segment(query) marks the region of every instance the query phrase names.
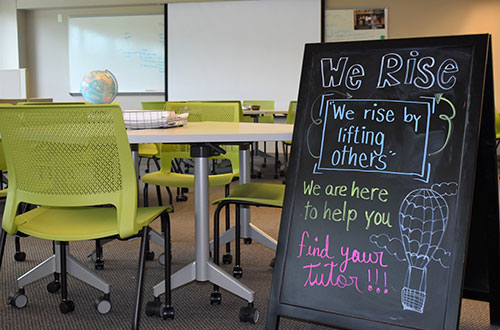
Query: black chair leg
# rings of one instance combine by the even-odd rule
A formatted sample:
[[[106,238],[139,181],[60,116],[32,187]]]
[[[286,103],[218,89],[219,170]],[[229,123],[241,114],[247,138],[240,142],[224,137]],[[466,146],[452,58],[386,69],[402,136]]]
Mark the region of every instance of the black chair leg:
[[[146,251],[146,242],[150,239],[148,238],[149,232],[149,227],[144,227],[142,230],[141,245],[139,259],[138,271],[136,289],[136,299],[135,304],[134,315],[132,325],[132,329],[138,329],[139,325],[140,317],[140,313],[142,298],[142,293],[144,274],[145,269]]]
[[[96,239],[95,242],[95,247],[96,245],[95,252],[95,258],[94,265],[95,269],[100,270],[102,270],[104,267],[104,263],[102,259],[103,255],[103,250],[102,246],[101,241],[100,239]]]
[[[61,272],[61,281],[60,279],[61,287],[61,302],[59,306],[61,312],[64,314],[74,311],[75,307],[73,301],[69,300],[67,294],[68,293],[67,288],[67,273],[66,252],[67,242],[60,242],[60,258],[61,266],[60,264]]]
[[[0,228],[0,269],[1,269],[3,257],[6,240],[7,234],[4,230]]]
[[[214,251],[213,253],[214,257],[213,261],[215,265],[219,265],[219,245],[220,239],[219,235],[220,213],[223,207],[227,208],[224,202],[218,204],[214,214]],[[212,293],[210,299],[210,304],[221,304],[221,294],[219,290],[219,286],[214,284]]]
[[[174,315],[174,311],[172,306],[171,295],[171,262],[172,258],[171,255],[171,251],[170,218],[168,213],[164,212],[161,217],[162,230],[164,237],[164,245],[165,265],[164,269],[165,285],[165,308],[163,312],[163,318],[169,318],[173,319]]]
[[[233,269],[233,276],[237,278],[241,278],[243,274],[242,268],[240,266],[240,257],[241,235],[240,213],[240,206],[237,202],[236,204],[235,227],[235,265]]]
[[[19,262],[21,262],[25,260],[26,256],[25,252],[21,251],[20,238],[17,234],[15,237],[15,250],[14,259]]]
[[[144,207],[147,207],[149,203],[148,202],[149,195],[148,192],[148,184],[144,183],[143,192],[143,201]]]
[[[231,245],[229,241],[227,244],[226,242],[226,252],[224,256],[223,257],[223,263],[226,264],[231,264],[232,262],[231,249]],[[230,229],[230,204],[228,203],[225,208],[226,220],[226,231]],[[225,197],[229,196],[230,190],[229,192],[230,185],[226,185],[225,188]]]

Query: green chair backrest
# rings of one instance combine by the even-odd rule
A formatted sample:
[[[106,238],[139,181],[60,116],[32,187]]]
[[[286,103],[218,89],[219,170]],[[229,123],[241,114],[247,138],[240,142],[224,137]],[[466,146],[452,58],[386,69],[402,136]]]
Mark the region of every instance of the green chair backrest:
[[[137,201],[137,182],[127,135],[120,107],[115,105],[93,105],[43,106],[25,105],[27,106],[0,107],[0,129],[9,172],[9,189],[2,226],[7,232],[13,234],[18,230],[14,220],[19,203],[23,202],[53,207],[70,207],[112,204],[117,208],[118,233],[122,238],[137,233],[141,225],[136,223]]]
[[[496,134],[496,138],[500,138],[500,113],[495,109],[494,108],[495,114],[495,122]]]
[[[297,105],[297,101],[290,101],[288,112],[286,120],[287,125],[288,124],[293,124],[295,120],[296,110]]]
[[[244,100],[243,102],[243,106],[249,106],[256,105],[260,106],[261,111],[262,110],[274,110],[274,100]],[[258,122],[261,123],[274,123],[274,117],[271,113],[267,115],[259,116],[258,118]],[[253,122],[253,118],[248,118],[252,120]]]
[[[167,110],[184,110],[189,112],[188,122],[214,121],[219,122],[239,122],[241,110],[240,106],[235,102],[195,102],[190,101],[186,103],[178,102],[167,103]],[[162,145],[161,150],[161,166],[169,172],[171,167],[171,161],[176,158],[190,158],[190,151],[189,146],[177,145]],[[236,146],[221,146],[227,151],[225,155],[211,157],[211,159],[219,159],[226,158],[230,160],[232,165],[232,173],[239,172],[239,148]]]
[[[239,122],[242,115],[242,111],[238,103],[234,102],[188,102],[186,105],[189,113],[189,117],[188,121],[207,121],[230,122]]]
[[[7,166],[4,152],[3,147],[2,139],[0,137],[0,174],[1,176],[1,172],[7,170]]]
[[[239,109],[239,121],[242,122],[244,121],[244,118],[242,110],[242,106],[241,101],[237,100],[202,100],[198,101],[188,101],[188,103],[221,103],[228,104],[228,103],[237,105]]]
[[[142,101],[141,104],[143,110],[165,110],[166,108],[166,101]]]
[[[49,106],[60,105],[64,106],[65,105],[81,105],[90,104],[90,102],[83,102],[85,101],[79,102],[33,102],[27,101],[29,102],[18,102],[17,105],[44,105]]]

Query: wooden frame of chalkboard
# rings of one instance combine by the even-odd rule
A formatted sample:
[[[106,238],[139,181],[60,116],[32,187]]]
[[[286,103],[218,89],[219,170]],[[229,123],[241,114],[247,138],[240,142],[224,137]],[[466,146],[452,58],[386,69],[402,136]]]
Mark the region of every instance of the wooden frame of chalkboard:
[[[481,116],[483,107],[493,105],[491,62],[487,62],[491,36],[478,35],[314,44],[306,44],[292,146],[266,329],[277,329],[282,316],[350,329],[454,329],[458,326],[466,257],[469,240],[469,230],[474,201],[479,195],[474,193],[476,170],[488,172],[487,178],[497,171],[491,165],[496,156],[493,139],[489,141],[494,128],[493,114]],[[496,241],[489,244],[498,256],[498,199],[496,194],[487,200],[491,211],[489,230]],[[490,268],[491,284],[498,280],[498,261],[486,260],[486,266]],[[490,302],[499,301],[496,285],[487,297]],[[493,193],[498,190],[496,179],[487,190]],[[488,162],[477,161],[482,149]],[[487,162],[488,167],[476,168]],[[480,126],[484,133],[480,139]]]

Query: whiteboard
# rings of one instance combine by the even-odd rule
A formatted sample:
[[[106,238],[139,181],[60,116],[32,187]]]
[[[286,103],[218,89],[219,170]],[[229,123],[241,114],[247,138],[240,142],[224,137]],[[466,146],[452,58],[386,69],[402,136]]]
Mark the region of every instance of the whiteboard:
[[[324,28],[325,42],[367,40],[384,39],[388,37],[388,22],[387,11],[386,7],[381,9],[329,9],[325,10],[324,23]],[[371,18],[375,16],[381,19],[381,21],[373,24],[363,23],[365,22],[364,18]]]
[[[145,93],[164,92],[164,77],[165,71],[164,48],[164,20],[163,15],[132,15],[126,16],[70,17],[68,21],[69,39],[69,64],[70,84],[69,88],[71,93],[79,93],[82,79],[90,70],[108,70],[115,76],[118,82],[119,93]]]
[[[168,3],[168,58],[169,100],[275,100],[275,109],[288,109],[289,101],[297,99],[305,43],[319,42],[321,29],[321,0],[254,0],[252,1],[220,1],[214,2]]]

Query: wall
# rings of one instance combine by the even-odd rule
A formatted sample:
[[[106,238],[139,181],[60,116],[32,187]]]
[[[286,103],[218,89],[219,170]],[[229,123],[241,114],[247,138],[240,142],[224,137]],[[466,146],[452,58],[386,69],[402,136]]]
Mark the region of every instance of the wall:
[[[500,0],[447,0],[433,1],[427,0],[421,1],[385,0],[357,0],[354,7],[352,0],[326,0],[326,8],[336,8],[340,9],[351,8],[375,8],[388,7],[389,38],[399,38],[429,36],[485,33],[492,33],[493,45],[493,57],[495,88],[495,102],[500,112],[500,57],[500,20],[498,16],[500,12]]]

